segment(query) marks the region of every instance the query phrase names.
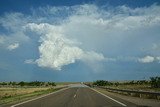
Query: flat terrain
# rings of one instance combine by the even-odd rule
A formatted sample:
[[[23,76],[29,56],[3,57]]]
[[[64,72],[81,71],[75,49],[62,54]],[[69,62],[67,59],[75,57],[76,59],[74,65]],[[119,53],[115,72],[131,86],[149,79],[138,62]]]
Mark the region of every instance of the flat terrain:
[[[136,105],[130,102],[123,100],[119,101],[115,99],[110,98],[109,96],[103,95],[100,93],[84,85],[80,85],[76,84],[78,85],[70,85],[70,87],[64,90],[58,92],[38,99],[32,100],[28,102],[21,103],[19,104],[13,105],[10,107],[121,107],[125,106],[132,107],[136,107]]]
[[[16,87],[12,88],[10,87],[6,87],[0,88],[0,106],[6,104],[13,103],[26,100],[30,99],[34,97],[35,97],[45,94],[50,93],[57,90],[62,88],[62,86],[58,86],[54,87]]]
[[[5,87],[6,88],[2,87],[4,88],[0,88],[0,98],[9,97],[13,96],[18,95],[26,94],[35,92],[36,91],[40,91],[49,89],[49,87],[45,88],[47,87],[37,88],[27,88],[21,87],[17,88]]]
[[[160,107],[160,101],[156,100],[148,99],[144,99],[127,96],[122,95],[114,93],[107,92],[105,89],[93,88],[91,88],[85,85],[81,84],[70,84],[69,86],[60,90],[41,96],[26,100],[24,102],[22,101],[18,103],[8,105],[4,105],[1,107],[125,107],[123,106],[132,107]]]
[[[150,85],[141,84],[143,85],[132,84],[134,85],[124,85],[112,86],[108,86],[108,87],[116,89],[122,89],[135,90],[140,90],[143,91],[141,90],[145,91],[156,92],[160,92],[160,88],[151,88]]]

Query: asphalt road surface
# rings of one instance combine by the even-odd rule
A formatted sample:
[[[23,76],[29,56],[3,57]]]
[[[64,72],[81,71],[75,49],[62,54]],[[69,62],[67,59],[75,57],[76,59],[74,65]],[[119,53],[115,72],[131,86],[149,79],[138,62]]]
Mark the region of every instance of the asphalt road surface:
[[[84,85],[79,85],[80,84],[76,85],[72,85],[68,88],[46,96],[41,98],[36,99],[25,102],[20,103],[15,105],[10,106],[13,107],[121,107],[126,106],[130,107],[134,107],[137,106],[131,103],[120,99],[118,99],[118,100],[114,98],[114,99],[108,96],[98,92],[95,90],[88,87]]]

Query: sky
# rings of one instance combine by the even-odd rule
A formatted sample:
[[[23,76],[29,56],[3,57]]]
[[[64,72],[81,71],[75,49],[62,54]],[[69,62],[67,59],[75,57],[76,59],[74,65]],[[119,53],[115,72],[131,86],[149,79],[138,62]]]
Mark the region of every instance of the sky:
[[[71,82],[84,81],[107,80],[115,81],[124,80],[137,80],[148,79],[154,76],[160,76],[160,0],[1,0],[0,3],[0,81],[40,81]]]

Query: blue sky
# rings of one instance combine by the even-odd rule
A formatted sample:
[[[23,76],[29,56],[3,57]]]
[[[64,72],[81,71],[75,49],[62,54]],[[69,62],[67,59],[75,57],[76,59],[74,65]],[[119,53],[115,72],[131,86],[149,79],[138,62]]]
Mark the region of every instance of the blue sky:
[[[148,79],[152,76],[160,76],[160,8],[160,2],[155,0],[96,0],[94,1],[88,0],[31,0],[7,0],[3,1],[0,1],[0,81],[33,81],[37,80],[42,81],[93,81],[98,79],[111,80],[129,80]]]

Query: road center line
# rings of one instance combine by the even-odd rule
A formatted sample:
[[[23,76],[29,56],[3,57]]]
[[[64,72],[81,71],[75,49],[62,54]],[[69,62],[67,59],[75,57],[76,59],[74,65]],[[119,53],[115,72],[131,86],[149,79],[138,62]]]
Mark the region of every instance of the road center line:
[[[74,96],[75,99],[77,93],[79,89],[80,88],[78,88],[75,93]]]
[[[69,87],[67,88],[61,89],[57,91],[44,95],[33,99],[22,102],[11,106],[11,107],[15,107],[29,102],[32,101],[45,97],[53,94],[56,93],[69,89]]]
[[[102,93],[92,88],[89,88],[96,92],[110,99],[123,106],[128,106],[126,105],[125,104],[118,101]]]

